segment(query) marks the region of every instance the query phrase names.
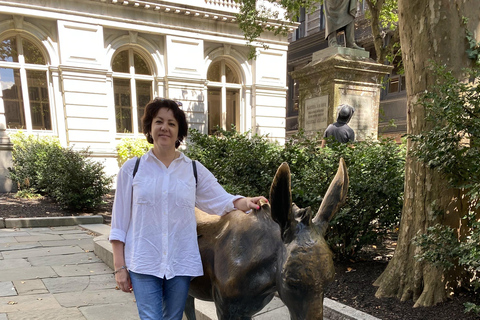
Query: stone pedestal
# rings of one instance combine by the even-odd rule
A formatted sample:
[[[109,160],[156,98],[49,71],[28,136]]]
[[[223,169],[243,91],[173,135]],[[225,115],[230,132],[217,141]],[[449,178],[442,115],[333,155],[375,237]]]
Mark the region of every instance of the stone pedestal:
[[[336,121],[338,105],[345,103],[355,107],[355,112],[349,124],[355,132],[357,140],[364,140],[370,137],[376,140],[378,129],[378,118],[380,98],[380,91],[382,84],[382,78],[391,72],[392,67],[377,63],[369,57],[369,53],[365,51],[341,47],[332,47],[313,53],[311,62],[302,69],[294,71],[290,74],[299,84],[300,99],[299,114],[299,128],[303,129],[308,136],[312,136],[318,133],[323,134],[328,125]]]

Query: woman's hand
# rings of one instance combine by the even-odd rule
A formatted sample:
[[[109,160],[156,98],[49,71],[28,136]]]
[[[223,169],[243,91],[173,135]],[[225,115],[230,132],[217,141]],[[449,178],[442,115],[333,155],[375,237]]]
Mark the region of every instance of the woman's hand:
[[[127,269],[121,269],[116,273],[115,274],[115,278],[117,285],[118,289],[122,290],[124,292],[130,293],[132,292],[132,288],[131,281],[129,275],[129,273]]]
[[[258,197],[246,197],[238,199],[234,202],[234,207],[238,209],[244,211],[248,211],[252,209],[256,209],[256,210],[260,209],[260,200],[264,200],[263,201],[268,203],[268,201],[265,197],[261,196],[256,196]]]

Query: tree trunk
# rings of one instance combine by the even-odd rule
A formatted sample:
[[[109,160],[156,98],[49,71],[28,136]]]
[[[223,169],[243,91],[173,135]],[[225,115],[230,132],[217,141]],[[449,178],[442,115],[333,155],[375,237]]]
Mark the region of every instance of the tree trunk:
[[[425,262],[418,262],[414,256],[419,249],[410,241],[418,233],[425,233],[427,228],[439,222],[459,229],[460,220],[464,215],[466,206],[459,190],[450,190],[438,172],[430,170],[424,164],[409,156],[407,151],[404,202],[397,247],[393,257],[383,274],[376,280],[375,285],[379,287],[376,293],[377,297],[396,297],[404,301],[412,298],[417,306],[431,306],[446,300],[452,289],[454,275],[446,274]],[[407,133],[416,134],[429,129],[429,125],[425,120],[425,110],[416,103],[420,95],[437,80],[429,69],[430,61],[445,64],[460,77],[462,68],[473,66],[464,51],[469,47],[465,37],[465,27],[462,23],[462,17],[469,18],[468,29],[476,34],[477,42],[480,37],[480,19],[478,1],[450,0],[399,0],[399,23],[400,39],[406,78],[407,100]],[[409,150],[417,146],[409,140],[407,146]],[[440,210],[444,215],[436,214]]]

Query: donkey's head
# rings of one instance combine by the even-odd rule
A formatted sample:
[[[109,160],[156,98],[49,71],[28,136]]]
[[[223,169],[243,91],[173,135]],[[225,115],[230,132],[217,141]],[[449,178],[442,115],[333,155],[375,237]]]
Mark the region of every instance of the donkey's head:
[[[270,190],[270,198],[272,217],[281,226],[282,238],[285,245],[283,256],[279,261],[277,276],[277,288],[282,300],[288,308],[292,319],[323,319],[323,294],[325,285],[331,282],[334,276],[333,256],[324,238],[329,222],[345,201],[348,188],[348,174],[344,160],[340,159],[339,167],[335,176],[329,187],[318,211],[313,218],[310,208],[301,209],[292,203],[290,170],[288,164],[284,163],[278,169]]]

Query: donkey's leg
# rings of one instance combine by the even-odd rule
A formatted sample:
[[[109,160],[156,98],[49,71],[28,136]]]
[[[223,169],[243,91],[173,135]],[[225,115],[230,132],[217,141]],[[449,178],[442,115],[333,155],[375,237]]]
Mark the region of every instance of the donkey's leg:
[[[195,310],[194,297],[193,297],[189,295],[186,301],[184,313],[188,320],[196,320]]]

